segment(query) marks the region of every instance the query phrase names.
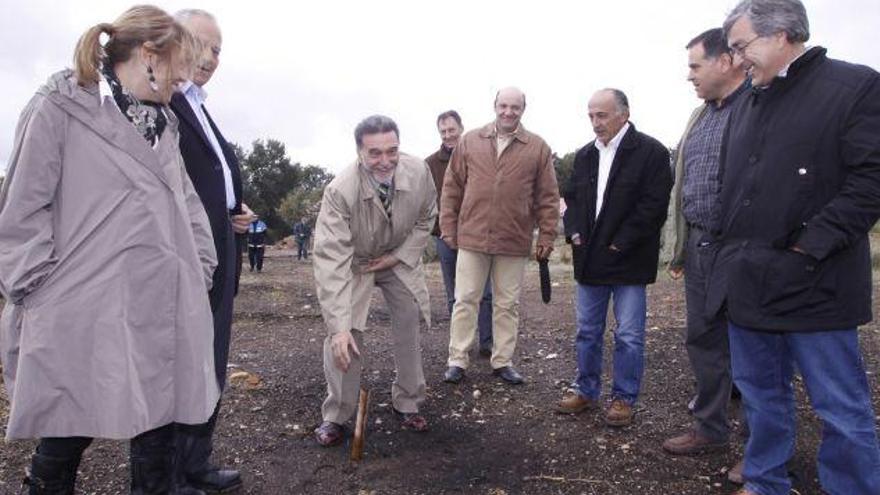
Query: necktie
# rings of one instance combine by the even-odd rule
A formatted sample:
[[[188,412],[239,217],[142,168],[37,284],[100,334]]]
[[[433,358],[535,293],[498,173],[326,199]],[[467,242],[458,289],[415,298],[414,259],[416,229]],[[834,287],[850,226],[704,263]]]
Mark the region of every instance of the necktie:
[[[391,195],[390,184],[383,183],[379,183],[378,188],[378,194],[385,211],[389,218],[391,217],[391,203],[392,199]]]

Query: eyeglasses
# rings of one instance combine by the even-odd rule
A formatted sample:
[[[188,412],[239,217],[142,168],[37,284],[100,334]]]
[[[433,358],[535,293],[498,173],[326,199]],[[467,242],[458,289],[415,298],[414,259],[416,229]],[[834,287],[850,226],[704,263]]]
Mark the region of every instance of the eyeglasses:
[[[743,57],[748,46],[761,37],[761,35],[757,35],[746,43],[737,45],[737,44],[732,45],[729,47],[733,54],[737,54]]]

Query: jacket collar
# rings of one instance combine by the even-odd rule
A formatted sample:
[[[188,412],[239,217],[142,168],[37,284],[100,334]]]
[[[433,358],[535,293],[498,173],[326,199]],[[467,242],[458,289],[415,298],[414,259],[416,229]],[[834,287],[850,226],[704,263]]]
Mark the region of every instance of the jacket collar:
[[[723,98],[709,102],[706,102],[706,107],[708,108],[720,110],[732,105],[736,100],[750,88],[751,84],[750,79],[746,78],[732,93]]]
[[[827,50],[823,47],[817,46],[809,49],[802,54],[789,65],[784,76],[776,76],[767,87],[752,87],[752,94],[757,96],[769,92],[773,92],[778,89],[785,88],[796,82],[801,77],[823,61],[826,60],[826,54]]]
[[[170,137],[178,133],[178,122],[172,111],[166,111],[168,124],[156,150],[151,147],[126,119],[114,104],[103,104],[97,84],[91,84],[85,87],[79,86],[71,70],[65,70],[50,77],[48,82],[38,92],[44,96],[75,119],[104,139],[108,144],[123,151],[154,174],[164,184],[170,188],[170,181],[163,170],[159,157],[162,148],[170,145]]]
[[[214,154],[214,149],[205,133],[204,129],[195,113],[185,95],[181,93],[175,93],[172,97],[170,105],[176,114],[193,129],[210,152]]]
[[[637,132],[635,124],[631,121],[628,121],[630,127],[624,135],[618,147],[618,152],[622,149],[632,149],[637,147],[641,141],[640,133]],[[578,150],[577,153],[596,153],[598,157],[598,148],[596,145],[596,139],[594,139]],[[705,105],[704,105],[699,108],[705,108]]]
[[[479,134],[482,138],[489,139],[495,139],[497,136],[497,132],[495,126],[495,122],[494,121],[485,125],[479,130]],[[517,131],[513,134],[513,138],[525,144],[529,143],[532,134],[520,123]]]
[[[449,162],[452,154],[452,150],[448,150],[445,146],[441,145],[439,149],[436,153],[436,157],[440,160],[445,162]]]

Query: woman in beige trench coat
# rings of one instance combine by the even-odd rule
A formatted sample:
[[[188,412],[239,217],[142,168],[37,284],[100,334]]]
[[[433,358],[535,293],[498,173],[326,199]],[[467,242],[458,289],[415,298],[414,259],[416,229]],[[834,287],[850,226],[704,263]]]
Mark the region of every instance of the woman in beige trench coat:
[[[194,38],[160,8],[143,6],[131,8],[112,24],[100,24],[85,32],[76,49],[75,70],[56,73],[35,95],[22,113],[0,202],[0,290],[7,301],[0,322],[0,348],[5,382],[11,402],[6,438],[41,438],[26,481],[30,493],[73,493],[79,457],[94,437],[131,440],[131,491],[138,494],[171,492],[174,422],[195,424],[207,421],[219,397],[212,354],[213,329],[207,293],[216,261],[208,220],[179,157],[177,122],[166,106],[176,85],[187,78],[196,51]],[[110,39],[101,47],[102,32]]]

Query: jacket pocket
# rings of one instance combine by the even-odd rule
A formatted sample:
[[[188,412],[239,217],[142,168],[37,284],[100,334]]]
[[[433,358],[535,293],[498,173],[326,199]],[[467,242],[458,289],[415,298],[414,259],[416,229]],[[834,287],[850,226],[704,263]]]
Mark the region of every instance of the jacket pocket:
[[[572,261],[574,277],[577,279],[582,272],[583,267],[584,263],[584,257],[585,245],[582,238],[582,243],[578,245],[570,244],[572,252]]]
[[[768,250],[767,262],[764,269],[764,278],[761,288],[761,306],[767,313],[778,316],[783,316],[802,311],[812,312],[819,305],[835,298],[836,292],[833,280],[829,279],[825,264],[821,263],[809,256],[785,249],[779,250]]]

